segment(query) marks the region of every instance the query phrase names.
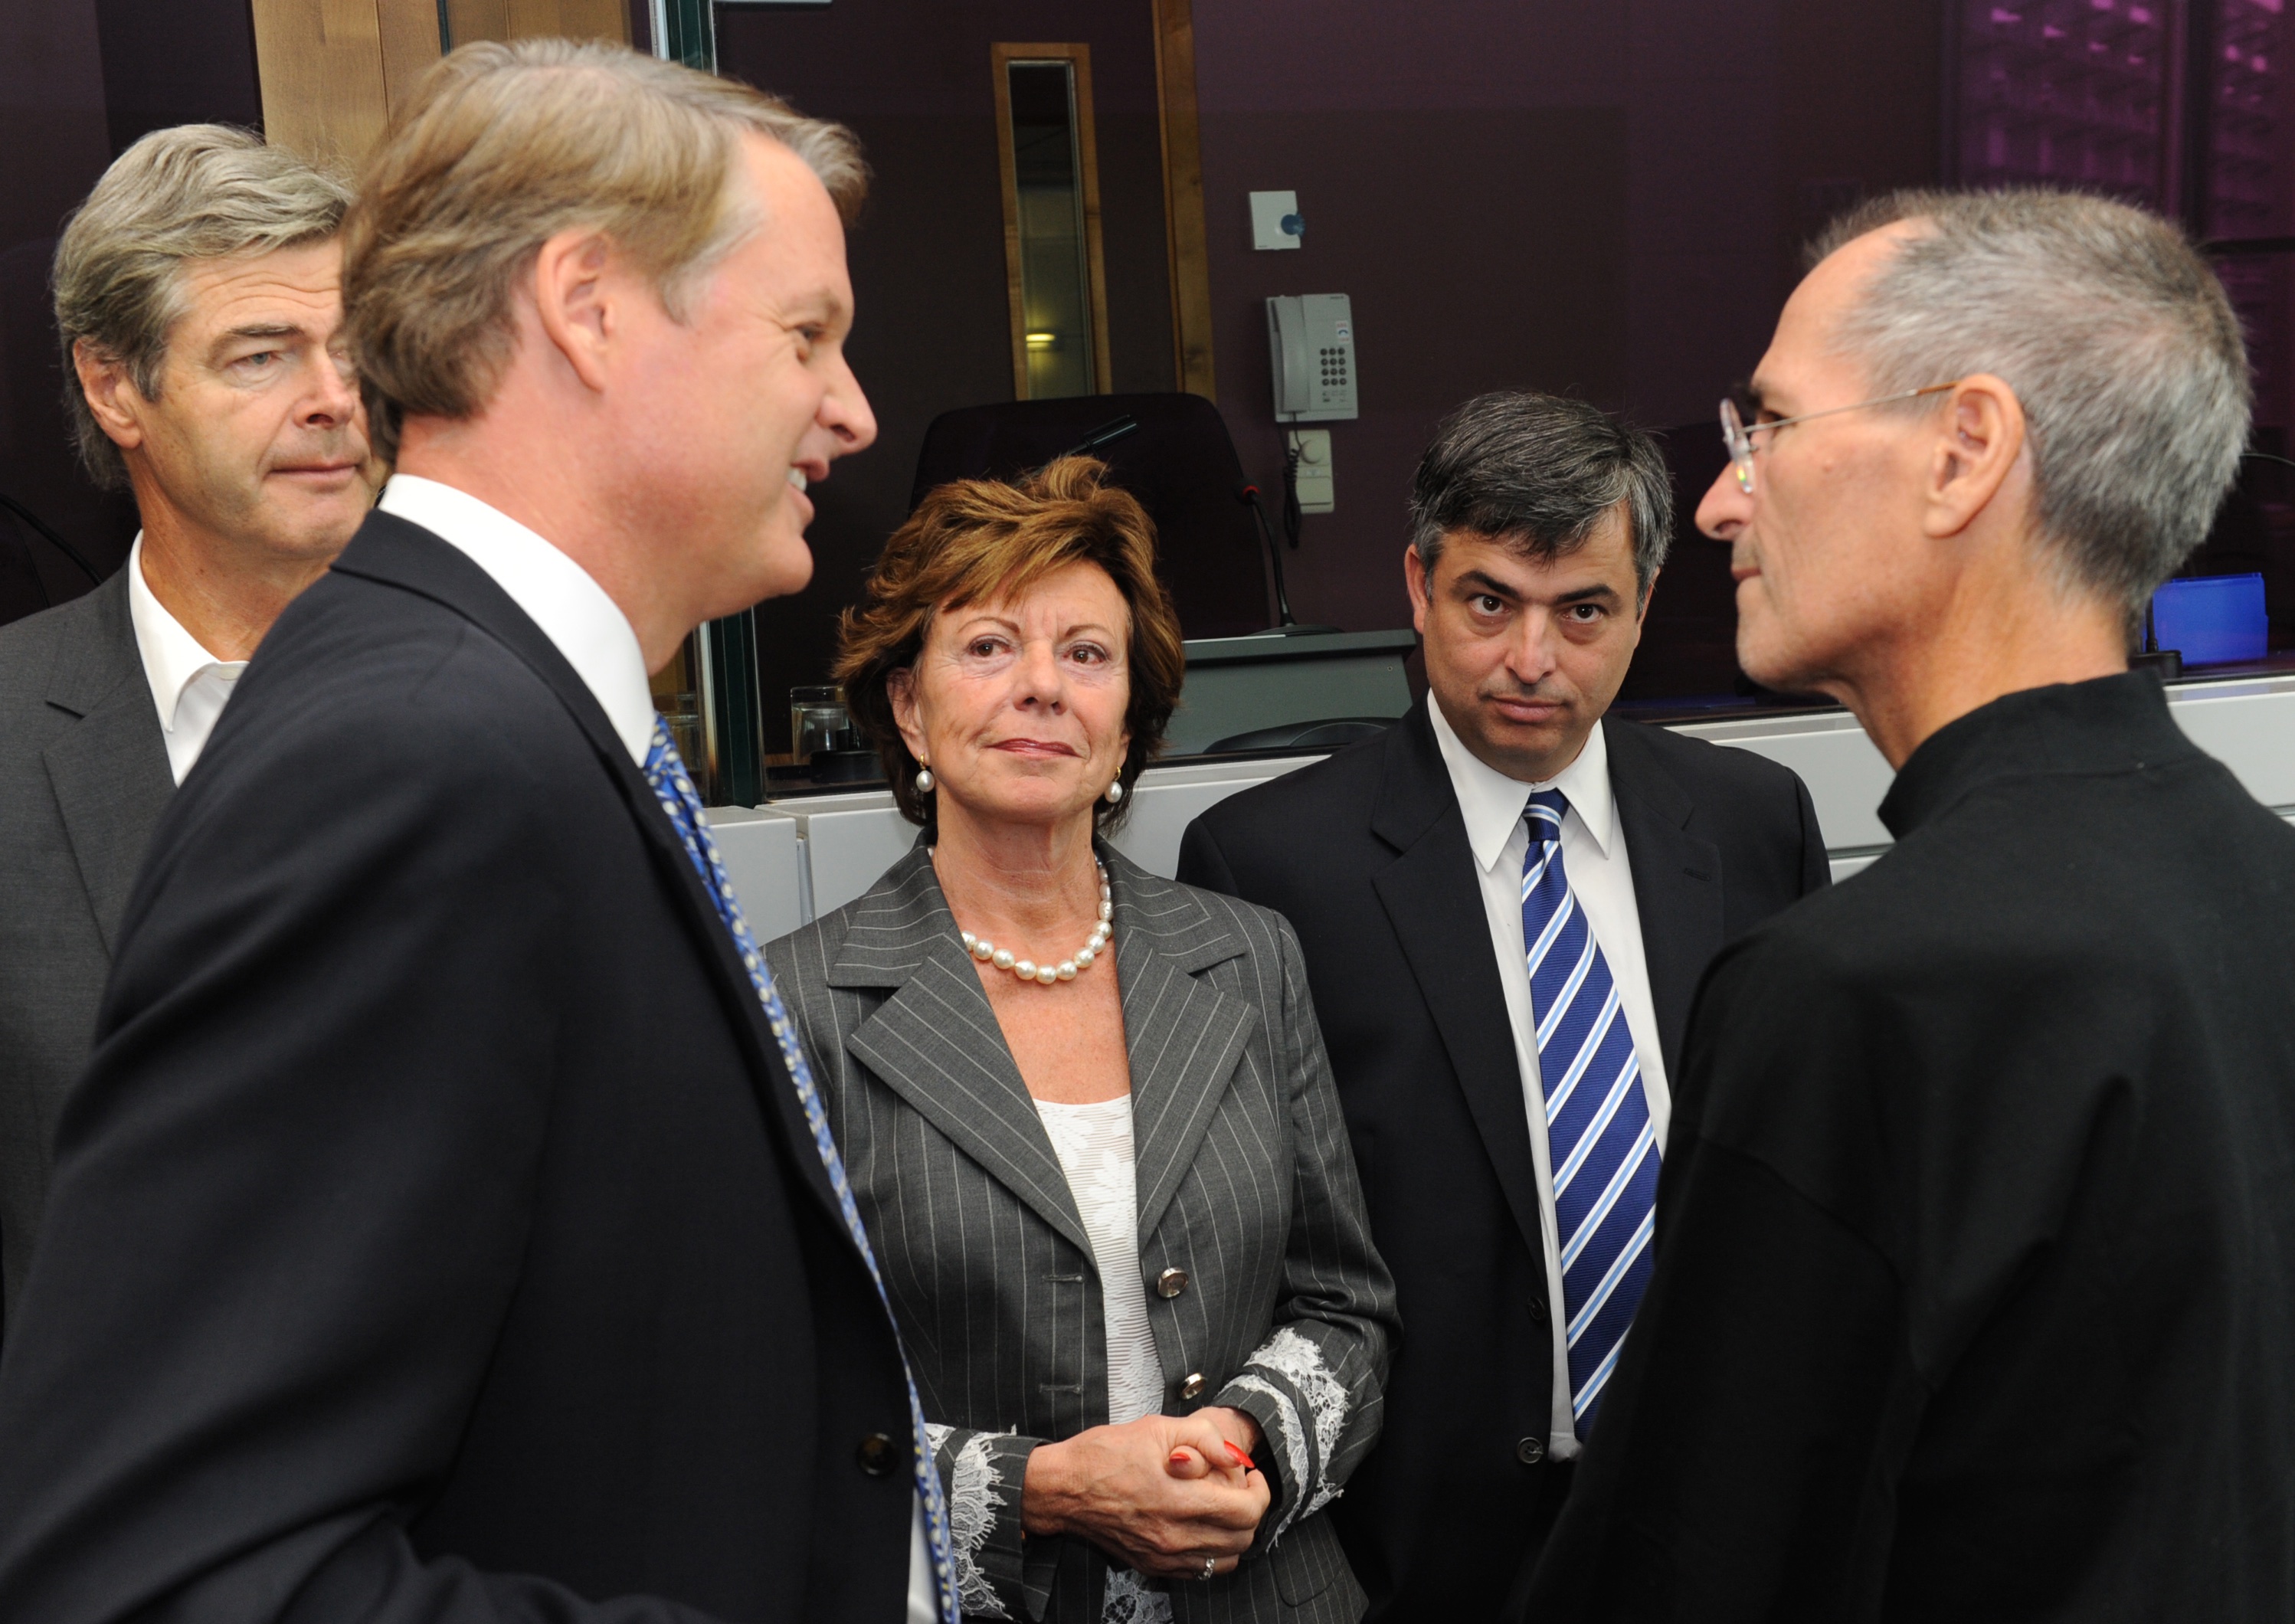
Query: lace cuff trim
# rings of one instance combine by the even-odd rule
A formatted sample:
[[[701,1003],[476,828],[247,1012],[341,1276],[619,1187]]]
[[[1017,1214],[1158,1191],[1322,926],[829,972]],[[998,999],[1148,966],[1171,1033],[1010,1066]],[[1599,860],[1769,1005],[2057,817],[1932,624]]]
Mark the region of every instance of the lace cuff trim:
[[[992,1440],[1000,1434],[973,1432],[954,1452],[950,1469],[948,1507],[956,1584],[960,1607],[965,1615],[1005,1618],[1011,1616],[979,1561],[1006,1502],[992,1456]],[[936,1458],[942,1454],[954,1428],[927,1422],[927,1432]]]
[[[1299,1520],[1318,1511],[1339,1493],[1328,1478],[1328,1465],[1344,1432],[1352,1406],[1348,1390],[1328,1366],[1317,1344],[1289,1326],[1282,1326],[1251,1357],[1248,1367],[1231,1381],[1230,1387],[1260,1394],[1276,1406],[1280,1416],[1293,1502],[1270,1532],[1270,1542]],[[1262,1372],[1282,1378],[1280,1383],[1268,1380]]]

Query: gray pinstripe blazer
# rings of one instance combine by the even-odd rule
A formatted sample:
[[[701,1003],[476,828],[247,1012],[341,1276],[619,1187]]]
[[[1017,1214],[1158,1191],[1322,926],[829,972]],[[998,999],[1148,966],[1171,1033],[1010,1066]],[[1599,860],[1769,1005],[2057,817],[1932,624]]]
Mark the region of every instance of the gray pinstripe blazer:
[[[1114,935],[1133,1090],[1141,1266],[1170,1415],[1215,1403],[1246,1409],[1261,1425],[1273,1499],[1253,1552],[1232,1575],[1170,1587],[1176,1624],[1352,1624],[1365,1603],[1321,1510],[1374,1442],[1380,1425],[1382,1384],[1397,1326],[1392,1280],[1371,1245],[1345,1128],[1291,926],[1270,910],[1154,877],[1102,845],[1115,899]],[[1076,1205],[920,845],[861,899],[765,949],[776,982],[804,1041],[904,1338],[951,1501],[967,1614],[1099,1624],[1107,1559],[1077,1539],[1021,1539],[1020,1491],[1029,1451],[1108,1419],[1101,1286]],[[1151,1282],[1174,1266],[1190,1277],[1178,1297],[1160,1297]]]

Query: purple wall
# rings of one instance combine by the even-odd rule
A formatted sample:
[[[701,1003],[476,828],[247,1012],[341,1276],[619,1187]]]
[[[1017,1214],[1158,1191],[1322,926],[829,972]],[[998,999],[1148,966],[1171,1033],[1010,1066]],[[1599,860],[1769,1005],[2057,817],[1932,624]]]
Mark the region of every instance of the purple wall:
[[[1347,292],[1358,320],[1362,418],[1334,426],[1338,511],[1308,518],[1303,549],[1287,561],[1298,614],[1357,629],[1406,624],[1399,563],[1403,497],[1419,448],[1445,412],[1481,390],[1524,386],[1580,394],[1656,427],[1688,426],[1683,470],[1706,463],[1713,403],[1759,356],[1807,232],[1858,192],[1935,178],[1941,0],[1463,0],[1411,8],[1389,0],[1194,0],[1219,402],[1251,477],[1279,490],[1280,434],[1271,417],[1262,301],[1270,293]],[[943,410],[1010,398],[988,45],[992,39],[1086,39],[1093,45],[1116,387],[1170,388],[1171,360],[1147,0],[995,0],[926,6],[911,0],[837,0],[824,10],[720,10],[721,66],[858,130],[878,175],[869,213],[850,243],[861,314],[852,352],[884,427],[879,445],[822,487],[813,589],[759,614],[766,691],[821,679],[835,616],[901,517],[923,428]],[[1661,642],[1642,661],[1659,688],[1728,686],[1731,597],[1718,551],[1686,547],[1660,598]],[[1309,225],[1303,250],[1258,254],[1248,246],[1247,192],[1295,188]]]
[[[1272,292],[1346,291],[1357,312],[1363,417],[1334,426],[1338,511],[1311,518],[1289,572],[1300,616],[1359,628],[1401,624],[1401,505],[1417,449],[1445,411],[1481,389],[1522,386],[1576,392],[1657,427],[1686,426],[1684,467],[1705,462],[1712,401],[1758,357],[1806,233],[1858,192],[1936,177],[1942,0],[1456,0],[1439,7],[1374,0],[1194,0],[1220,403],[1252,477],[1278,489],[1280,441],[1270,414],[1262,299]],[[904,508],[919,443],[935,414],[1010,396],[988,41],[1086,38],[1093,46],[1116,387],[1169,388],[1171,353],[1149,13],[1146,0],[837,0],[826,9],[721,11],[723,67],[860,130],[879,178],[851,251],[861,314],[853,353],[885,427],[879,445],[822,487],[814,589],[762,615],[768,690],[820,676],[836,616]],[[65,448],[44,279],[56,225],[120,143],[162,121],[257,116],[243,0],[55,0],[5,8],[0,49],[0,488],[29,502],[105,566],[124,552],[133,513],[86,489]],[[1653,613],[1692,618],[1668,634],[1726,649],[1727,596],[1685,547]],[[1296,188],[1309,227],[1303,250],[1262,255],[1249,249],[1245,194],[1254,188]],[[42,546],[39,571],[59,594],[81,588],[71,568]],[[12,606],[0,534],[0,617]]]
[[[136,526],[131,501],[95,492],[74,461],[61,398],[63,372],[54,332],[48,276],[58,230],[116,154],[149,130],[181,122],[214,120],[259,126],[251,19],[245,0],[44,0],[0,9],[0,490],[30,508],[103,572],[123,559]],[[87,580],[49,544],[0,517],[0,623],[87,591]]]
[[[1114,389],[1170,389],[1172,363],[1154,44],[1147,0],[977,0],[947,5],[914,0],[837,0],[827,8],[719,9],[717,20],[720,70],[790,98],[803,111],[846,122],[861,136],[875,174],[869,203],[847,245],[858,314],[849,354],[879,420],[879,442],[866,454],[841,462],[815,494],[819,514],[809,532],[817,567],[809,591],[758,609],[761,683],[772,715],[789,686],[821,681],[833,656],[836,611],[854,600],[887,535],[904,518],[925,428],[942,412],[1013,398],[1003,221],[990,52],[991,42],[1086,42],[1090,47]]]
[[[1389,0],[1194,0],[1219,402],[1252,478],[1279,490],[1280,436],[1271,416],[1262,300],[1270,293],[1347,292],[1358,320],[1362,418],[1333,426],[1338,511],[1311,518],[1288,569],[1299,616],[1359,629],[1406,624],[1400,570],[1402,502],[1419,448],[1447,410],[1486,388],[1524,386],[1580,394],[1657,427],[1688,426],[1681,459],[1692,501],[1707,477],[1713,405],[1730,381],[1751,370],[1796,269],[1800,239],[1858,192],[1935,178],[1942,0],[1468,0],[1410,8]],[[1153,76],[1147,0],[837,0],[824,10],[720,10],[721,65],[859,131],[878,175],[868,215],[850,242],[860,315],[852,354],[884,428],[879,445],[822,487],[813,590],[759,613],[766,691],[821,677],[840,608],[901,517],[924,427],[942,411],[1011,397],[988,46],[992,39],[1089,40],[1093,47],[1116,388],[1172,387]],[[1733,681],[1731,592],[1718,550],[1685,546],[1662,592],[1642,665],[1657,690],[1702,691]],[[1257,254],[1248,246],[1247,192],[1297,189],[1309,228],[1302,251]]]
[[[61,380],[46,283],[58,226],[110,159],[96,6],[93,0],[50,0],[0,9],[0,491],[29,507],[104,569],[122,556],[133,530],[132,510],[122,536],[120,504],[99,498],[72,461],[60,399]],[[4,516],[0,516],[0,623],[79,593],[89,583],[53,549]]]
[[[1271,491],[1280,484],[1280,431],[1272,420],[1262,300],[1270,293],[1347,292],[1357,321],[1361,419],[1332,426],[1338,510],[1307,518],[1303,549],[1288,563],[1299,617],[1360,628],[1408,624],[1400,567],[1402,506],[1418,450],[1447,409],[1487,388],[1532,388],[1580,395],[1654,427],[1705,428],[1725,388],[1752,369],[1797,268],[1795,245],[1836,204],[1864,192],[1934,179],[1940,12],[1932,0],[1746,0],[1723,6],[1675,0],[1543,4],[1480,0],[1409,9],[1377,0],[1195,0],[1220,403],[1250,472]],[[1253,189],[1296,189],[1308,230],[1298,252],[1253,251],[1245,195]],[[1710,580],[1691,594],[1701,615],[1714,611]]]

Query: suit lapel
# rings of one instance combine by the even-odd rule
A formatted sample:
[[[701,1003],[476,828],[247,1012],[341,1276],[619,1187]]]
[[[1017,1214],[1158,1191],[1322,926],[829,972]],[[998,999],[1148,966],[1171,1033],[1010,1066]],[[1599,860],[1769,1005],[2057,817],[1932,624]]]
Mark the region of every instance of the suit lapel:
[[[1541,1218],[1521,1073],[1466,829],[1422,701],[1403,723],[1388,733],[1386,773],[1373,816],[1373,831],[1401,852],[1395,861],[1372,877],[1374,885],[1437,1027],[1470,1112],[1525,1245],[1536,1254],[1543,1246]]]
[[[969,962],[946,963],[936,954],[846,1037],[846,1050],[1047,1223],[1089,1254],[1092,1249],[1056,1155]]]
[[[721,986],[763,1107],[780,1122],[799,1179],[845,1234],[843,1207],[817,1152],[814,1137],[735,943],[664,811],[588,687],[548,637],[474,560],[433,533],[388,513],[374,510],[333,567],[337,571],[372,579],[428,597],[477,625],[523,660],[554,693],[587,739],[625,802],[667,887],[682,901],[684,918]]]
[[[1149,874],[1111,851],[1106,853],[1115,907],[1115,942],[1132,1088],[1139,1235],[1150,1236],[1181,1185],[1225,1095],[1257,1017],[1248,1002],[1220,991],[1202,972],[1244,952],[1246,944],[1183,887]]]
[[[830,986],[849,989],[890,987],[889,996],[845,1038],[846,1050],[1052,1228],[1089,1254],[1092,1249],[1059,1163],[937,885],[927,851],[919,845],[852,908],[852,924],[829,971]]]
[[[1658,762],[1638,724],[1605,722],[1612,784],[1634,882],[1646,969],[1667,1078],[1678,1078],[1690,1004],[1703,969],[1723,945],[1724,921],[1721,863],[1717,846],[1685,830],[1695,803]]]
[[[919,846],[853,907],[851,926],[829,971],[829,984],[848,989],[889,987],[889,995],[845,1039],[846,1050],[1052,1228],[1088,1253],[1092,1251],[1062,1169],[940,892],[927,852]],[[1183,1180],[1243,1052],[1254,1016],[1248,1006],[1201,979],[1199,972],[1243,952],[1244,944],[1183,888],[1148,874],[1104,846],[1115,900],[1115,941],[1131,1080],[1139,1234],[1150,1235]]]
[[[78,721],[58,734],[43,750],[43,760],[105,951],[110,955],[151,833],[175,788],[164,740],[127,611],[126,573],[122,569],[89,594],[87,635],[69,640],[50,680],[46,702]]]

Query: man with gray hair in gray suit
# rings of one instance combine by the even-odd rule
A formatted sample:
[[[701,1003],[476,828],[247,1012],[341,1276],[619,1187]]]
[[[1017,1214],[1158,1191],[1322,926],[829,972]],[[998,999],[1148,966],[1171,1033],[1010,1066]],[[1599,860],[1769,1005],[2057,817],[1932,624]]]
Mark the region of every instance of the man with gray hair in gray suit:
[[[143,527],[123,568],[85,597],[0,629],[0,1275],[12,1309],[24,1279],[45,1192],[57,1114],[88,1054],[116,931],[152,828],[173,790],[194,763],[245,663],[283,606],[326,569],[366,513],[376,485],[358,393],[343,348],[337,235],[349,189],[245,130],[195,124],[146,135],[110,166],[63,233],[53,268],[57,321],[68,371],[67,400],[83,461],[99,484],[134,491]]]

